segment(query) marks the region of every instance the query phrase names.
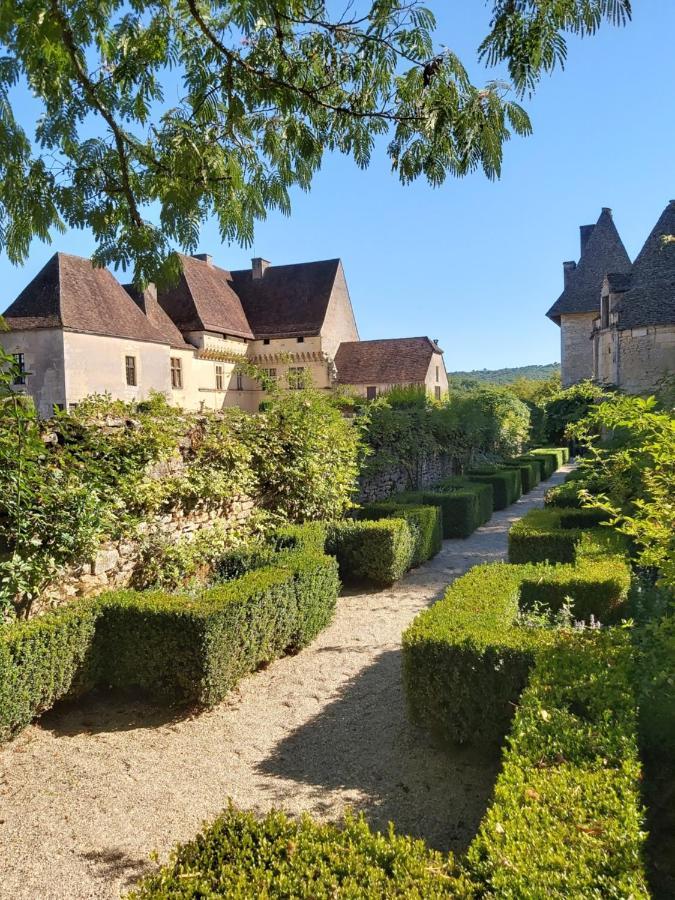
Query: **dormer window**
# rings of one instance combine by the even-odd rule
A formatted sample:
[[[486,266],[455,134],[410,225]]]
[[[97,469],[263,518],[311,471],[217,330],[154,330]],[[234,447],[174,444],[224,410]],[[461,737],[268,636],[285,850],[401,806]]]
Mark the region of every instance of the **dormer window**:
[[[268,338],[263,339],[263,345],[269,345],[270,343],[270,339]]]
[[[297,343],[304,343],[304,336],[302,336],[297,338]]]

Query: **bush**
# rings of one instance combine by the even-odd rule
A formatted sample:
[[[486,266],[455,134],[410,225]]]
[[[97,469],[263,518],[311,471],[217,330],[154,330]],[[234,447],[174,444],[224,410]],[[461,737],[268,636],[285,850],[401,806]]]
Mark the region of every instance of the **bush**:
[[[454,490],[450,492],[439,488],[431,491],[407,492],[394,495],[388,503],[429,505],[437,507],[441,510],[442,528],[442,537],[445,539],[468,536],[481,524],[479,502],[479,492],[472,490]],[[378,507],[382,504],[374,504],[373,509]]]
[[[520,461],[528,461],[534,464],[538,474],[538,482],[540,482],[548,477],[547,472],[547,465],[545,459],[540,455],[523,454],[516,458]]]
[[[406,521],[414,537],[414,548],[411,563],[412,568],[419,565],[436,555],[442,548],[443,529],[442,511],[439,505],[432,504],[424,505],[406,505],[413,502],[413,497],[420,497],[429,495],[396,495],[394,499],[399,503],[387,502],[364,505],[359,514],[364,520],[379,520],[387,518],[401,518]],[[403,504],[399,502],[403,496]]]
[[[569,449],[565,447],[547,447],[545,448],[539,448],[530,450],[528,455],[541,457],[544,461],[545,467],[546,478],[550,477],[554,472],[569,460]]]
[[[635,678],[640,714],[640,735],[643,746],[649,753],[663,758],[671,768],[675,750],[675,679],[673,675],[673,662],[675,658],[675,615],[671,614],[636,629],[634,639],[636,654]]]
[[[548,489],[545,495],[544,502],[546,507],[569,508],[581,508],[581,500],[579,497],[579,489],[580,485],[574,481],[569,481]]]
[[[478,469],[471,469],[466,474],[470,481],[492,484],[494,494],[494,510],[500,510],[506,508],[518,499],[521,495],[521,480],[520,471],[513,469],[504,469],[493,467],[485,467]]]
[[[139,690],[162,702],[195,703],[206,707],[217,703],[240,678],[262,663],[305,646],[332,618],[339,589],[336,561],[326,556],[297,551],[275,554],[272,563],[196,595],[125,591],[108,593],[95,601],[79,601],[64,609],[26,623],[13,623],[0,628],[0,740],[7,739],[57,700],[97,686]]]
[[[494,509],[494,490],[491,484],[471,481],[465,476],[451,476],[440,483],[435,490],[450,493],[455,493],[459,492],[464,493],[468,491],[476,495],[478,503],[478,525],[488,522],[492,516]]]
[[[500,467],[507,468],[514,468],[519,470],[521,479],[521,493],[527,493],[533,489],[540,481],[540,469],[538,465],[532,461],[516,458],[514,459],[505,461],[500,463]]]
[[[85,677],[98,613],[98,606],[92,602],[79,602],[27,622],[18,622],[0,626],[0,742],[7,740],[24,727],[38,715],[79,686],[80,680]]]
[[[630,580],[628,568],[620,558],[605,561],[586,560],[582,566],[564,566],[487,564],[473,568],[449,587],[443,600],[418,616],[403,635],[403,660],[404,680],[411,714],[415,722],[425,726],[448,743],[499,744],[506,731],[538,650],[551,644],[557,632],[547,628],[513,627],[521,611],[535,607],[555,614],[567,597],[573,598],[572,615],[586,618],[591,615],[616,617],[626,602]]]
[[[550,507],[545,509],[532,510],[512,525],[508,535],[509,561],[513,563],[539,562],[564,563],[574,563],[580,553],[599,553],[604,547],[607,552],[621,552],[626,544],[612,529],[596,527],[601,514],[594,510],[559,509]]]
[[[341,578],[345,581],[364,581],[380,586],[391,585],[401,578],[411,566],[415,548],[415,539],[407,522],[401,518],[387,518],[377,521],[342,521],[329,524],[326,545],[326,552],[337,558]]]
[[[368,900],[399,897],[414,900],[471,896],[467,881],[450,856],[428,848],[423,841],[395,834],[392,827],[386,835],[371,831],[364,819],[348,816],[341,825],[316,823],[307,816],[293,820],[281,812],[272,811],[261,819],[230,807],[193,840],[177,848],[166,866],[142,880],[129,896],[131,900],[167,900],[172,897],[193,900],[204,897],[259,898],[362,898]]]
[[[580,635],[562,634],[559,640],[539,654],[528,685],[520,699],[491,806],[468,853],[466,865],[482,897],[626,897],[645,900],[649,897],[643,859],[646,834],[640,795],[641,772],[636,739],[636,707],[630,684],[630,642],[627,632],[612,629]]]
[[[287,525],[279,527],[270,535],[268,542],[276,551],[285,550],[302,549],[317,553],[324,553],[328,527],[326,522],[309,522],[299,525]]]

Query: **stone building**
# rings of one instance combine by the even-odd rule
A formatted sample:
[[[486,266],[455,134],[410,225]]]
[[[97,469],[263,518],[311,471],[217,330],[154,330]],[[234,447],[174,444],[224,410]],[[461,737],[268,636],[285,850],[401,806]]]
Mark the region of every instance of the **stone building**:
[[[595,319],[592,344],[594,353],[594,379],[600,383],[617,386],[629,393],[648,393],[653,391],[664,377],[675,374],[675,243],[664,242],[664,236],[675,235],[675,201],[671,201],[662,214],[637,257],[629,273],[608,272],[603,280],[598,313]]]
[[[401,365],[402,344],[396,341],[364,342],[360,360],[372,355],[365,382],[346,381],[337,364],[340,348],[361,344],[341,260],[337,259],[276,267],[257,257],[248,270],[228,271],[215,265],[210,255],[180,256],[181,273],[176,285],[158,292],[152,284],[140,294],[132,285],[122,286],[107,269],[95,268],[89,260],[57,252],[3,314],[10,331],[0,334],[0,346],[14,355],[26,374],[17,379],[16,389],[31,394],[41,415],[49,416],[55,406],[69,409],[91,394],[108,392],[114,399],[143,400],[153,391],[164,393],[173,403],[191,411],[237,406],[255,411],[265,395],[249,364],[289,389],[308,383],[326,391],[346,382],[368,397],[400,383],[426,384],[432,394],[448,388],[441,350],[427,338],[410,340],[424,344],[428,359],[424,373]]]
[[[606,272],[625,273],[630,271],[630,260],[613,221],[611,208],[603,208],[597,224],[580,226],[580,257],[578,262],[568,261],[563,263],[564,279],[564,290],[546,314],[560,327],[561,339],[561,375],[563,388],[583,380],[593,378],[593,341],[594,321],[598,314],[600,293]]]
[[[349,387],[361,395],[371,399],[395,385],[413,386],[424,389],[438,400],[448,391],[448,379],[443,360],[443,353],[437,342],[425,337],[346,342],[341,344],[335,358],[338,383]]]

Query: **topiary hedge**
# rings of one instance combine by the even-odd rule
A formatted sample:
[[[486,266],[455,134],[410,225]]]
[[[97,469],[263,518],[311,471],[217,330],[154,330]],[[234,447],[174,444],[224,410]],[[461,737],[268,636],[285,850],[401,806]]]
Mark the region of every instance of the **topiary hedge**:
[[[441,513],[442,535],[444,539],[469,536],[481,523],[480,497],[478,491],[470,490],[445,491],[439,488],[431,491],[406,492],[394,495],[386,504],[412,504],[438,507]],[[363,508],[367,510],[380,508],[384,504],[376,503]],[[368,513],[367,518],[375,518]]]
[[[130,900],[154,900],[212,898],[361,898],[367,900],[386,898],[409,898],[413,900],[440,898],[469,898],[472,894],[468,881],[451,856],[429,849],[424,841],[395,834],[393,828],[386,834],[373,832],[363,818],[347,817],[341,825],[317,823],[308,816],[292,820],[282,812],[272,811],[261,819],[230,807],[193,840],[177,848],[166,866],[145,878],[128,896]]]
[[[478,526],[488,522],[492,516],[494,509],[494,492],[492,484],[472,481],[465,476],[452,476],[442,481],[436,488],[436,491],[453,494],[458,493],[472,492],[476,495],[478,503]]]
[[[340,586],[335,559],[301,550],[276,554],[273,562],[196,595],[125,591],[109,593],[94,601],[82,601],[32,622],[7,625],[0,629],[0,738],[6,739],[63,696],[96,686],[139,690],[163,702],[195,703],[206,707],[217,703],[241,677],[264,662],[306,645],[332,618]]]
[[[538,473],[538,481],[540,482],[548,477],[547,472],[547,464],[543,457],[539,455],[533,455],[529,454],[522,454],[516,458],[516,459],[533,463]]]
[[[395,495],[391,502],[368,504],[362,507],[358,514],[364,520],[379,520],[387,518],[403,518],[408,524],[414,537],[414,548],[411,561],[411,567],[418,566],[434,556],[441,550],[443,535],[443,520],[440,505],[434,503],[413,505],[413,498],[431,496],[427,495],[410,494],[412,495]]]
[[[494,492],[494,510],[500,510],[506,508],[518,499],[522,492],[520,470],[507,468],[487,467],[482,467],[468,470],[466,474],[470,481],[491,484]]]
[[[501,467],[508,468],[514,468],[520,470],[521,484],[521,492],[524,494],[532,490],[540,482],[540,467],[532,460],[527,460],[516,458],[515,459],[507,460],[500,464]]]
[[[415,538],[407,522],[401,518],[387,518],[377,521],[362,521],[348,520],[331,523],[327,529],[326,552],[337,558],[341,580],[353,582],[365,581],[380,586],[388,586],[400,579],[411,566],[415,550]]]
[[[568,563],[575,562],[580,554],[599,553],[604,547],[608,553],[622,552],[626,542],[615,532],[608,528],[597,527],[607,517],[602,511],[579,509],[559,509],[550,507],[545,509],[532,510],[512,525],[508,535],[508,547],[509,561],[513,563],[539,562]]]
[[[569,461],[569,449],[566,447],[547,447],[533,449],[528,452],[528,455],[541,457],[544,461],[545,471],[545,478],[550,477],[556,470]]]

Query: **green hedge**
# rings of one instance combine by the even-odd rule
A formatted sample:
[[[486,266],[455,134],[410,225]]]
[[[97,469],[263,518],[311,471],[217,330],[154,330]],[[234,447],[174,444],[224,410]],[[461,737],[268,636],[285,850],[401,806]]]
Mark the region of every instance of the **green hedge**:
[[[540,480],[540,475],[541,467],[533,460],[518,458],[507,460],[500,464],[503,468],[515,468],[520,471],[521,479],[521,489],[523,494],[529,492],[536,487]]]
[[[545,509],[531,510],[521,519],[513,524],[508,534],[508,545],[509,561],[513,563],[539,562],[568,563],[575,562],[580,553],[599,552],[598,547],[604,547],[610,553],[621,552],[626,544],[618,534],[609,528],[597,527],[603,519],[603,514],[596,510],[561,509],[549,507]]]
[[[486,564],[472,569],[450,586],[443,600],[418,616],[404,634],[403,643],[404,681],[413,718],[448,742],[499,744],[508,726],[517,699],[524,687],[538,647],[549,646],[556,633],[549,629],[513,626],[520,611],[538,607],[555,613],[567,597],[572,598],[574,617],[586,620],[592,613],[605,623],[615,620],[626,604],[630,582],[629,569],[620,557],[607,560],[585,560],[582,566],[569,566]]]
[[[0,742],[7,740],[43,711],[78,687],[87,670],[98,612],[96,603],[83,601],[27,622],[0,625]]]
[[[545,474],[546,478],[550,477],[556,470],[569,461],[569,449],[566,447],[559,448],[549,447],[539,448],[530,450],[527,455],[540,457],[544,460]]]
[[[382,586],[391,585],[401,578],[411,566],[415,550],[415,538],[407,522],[401,518],[387,518],[377,521],[357,521],[349,520],[331,523],[327,529],[326,552],[337,558],[341,578],[345,581],[356,582],[363,581]]]
[[[376,503],[364,505],[358,513],[363,520],[379,520],[387,518],[402,518],[408,523],[414,538],[414,549],[410,566],[415,567],[432,558],[442,549],[443,527],[442,511],[439,504],[423,501],[413,505],[415,499],[432,495],[403,494],[394,496],[391,502]]]
[[[520,471],[515,469],[491,467],[482,467],[469,470],[466,474],[470,481],[491,484],[494,492],[494,510],[501,510],[512,504],[520,497],[522,492]]]
[[[409,898],[413,900],[440,898],[468,898],[473,895],[467,880],[450,855],[429,849],[424,841],[398,835],[392,830],[384,834],[373,832],[362,818],[347,817],[340,825],[316,822],[307,816],[293,820],[283,813],[274,811],[259,819],[253,815],[230,807],[193,840],[177,848],[166,866],[145,878],[128,896],[130,900],[196,900],[200,898],[318,898],[360,898],[364,900],[380,900],[384,898]]]
[[[480,497],[478,491],[470,490],[445,491],[441,489],[428,491],[407,492],[394,495],[386,504],[412,504],[438,507],[441,512],[442,536],[445,539],[469,536],[481,523]],[[384,504],[376,503],[363,508],[376,510]],[[365,518],[375,518],[375,516],[366,515]]]
[[[636,737],[636,706],[630,683],[631,652],[629,635],[625,631],[610,629],[589,635],[566,635],[539,654],[528,685],[520,699],[495,788],[494,800],[469,851],[465,865],[478,887],[477,895],[490,897],[623,898],[646,900],[649,896],[643,856],[646,836],[640,793],[641,772]]]
[[[494,509],[494,491],[491,484],[471,481],[465,476],[451,476],[440,483],[434,490],[446,493],[459,493],[471,492],[476,495],[478,503],[478,525],[484,524],[491,519]]]
[[[242,676],[265,662],[306,645],[332,618],[339,590],[336,560],[327,556],[298,551],[275,554],[274,563],[194,595],[173,595],[160,592],[119,591],[105,594],[95,602],[82,601],[34,621],[9,625],[0,629],[0,740],[9,737],[61,697],[96,686],[139,690],[161,701],[214,705]]]

